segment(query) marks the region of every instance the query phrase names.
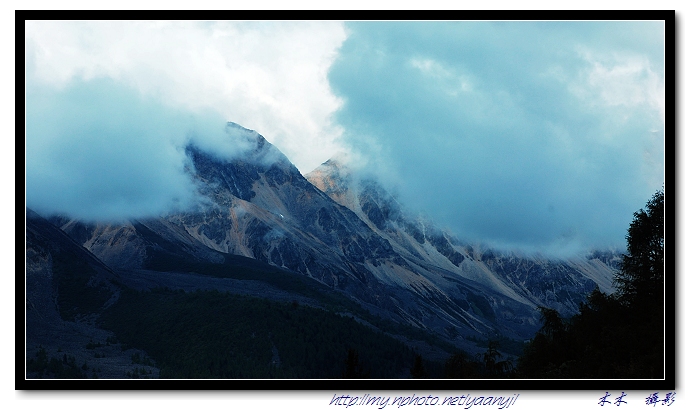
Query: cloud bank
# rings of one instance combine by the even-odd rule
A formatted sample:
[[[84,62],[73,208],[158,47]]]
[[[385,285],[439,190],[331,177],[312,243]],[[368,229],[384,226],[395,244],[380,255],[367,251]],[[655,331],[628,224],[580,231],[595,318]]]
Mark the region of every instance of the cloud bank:
[[[117,220],[158,215],[166,212],[191,206],[195,197],[194,185],[185,170],[188,160],[184,152],[184,145],[195,139],[219,141],[214,146],[227,156],[241,154],[244,148],[241,139],[235,138],[225,132],[225,122],[220,115],[194,115],[162,105],[156,101],[142,97],[136,90],[126,88],[109,79],[97,79],[88,81],[76,80],[61,90],[52,90],[45,87],[27,87],[26,125],[26,166],[27,206],[43,213],[59,213],[91,220]]]
[[[430,215],[461,237],[495,245],[549,253],[570,253],[593,247],[624,246],[626,230],[634,214],[664,182],[664,109],[663,22],[360,22],[347,24],[348,36],[329,74],[331,85],[344,104],[336,116],[345,131],[344,138],[351,147],[368,158],[369,167],[396,187],[402,201]]]
[[[193,204],[195,187],[185,174],[184,146],[189,140],[228,157],[242,152],[241,140],[222,131],[227,120],[262,133],[305,174],[340,151],[366,165],[366,171],[377,174],[409,206],[424,213],[466,240],[530,251],[570,253],[593,247],[624,246],[626,229],[635,213],[664,182],[664,23],[650,22],[68,22],[26,21],[27,102],[27,204],[43,212],[54,211],[89,219],[111,219],[153,216]]]
[[[331,122],[331,115],[341,103],[331,92],[325,75],[345,35],[342,23],[320,22],[252,22],[26,21],[26,99],[27,205],[45,213],[57,212],[88,219],[123,219],[156,215],[190,205],[194,197],[194,187],[185,174],[184,145],[190,140],[221,155],[232,156],[241,150],[241,139],[232,138],[224,131],[225,121],[232,121],[259,132],[280,149],[304,172],[308,172],[338,150],[341,130]]]

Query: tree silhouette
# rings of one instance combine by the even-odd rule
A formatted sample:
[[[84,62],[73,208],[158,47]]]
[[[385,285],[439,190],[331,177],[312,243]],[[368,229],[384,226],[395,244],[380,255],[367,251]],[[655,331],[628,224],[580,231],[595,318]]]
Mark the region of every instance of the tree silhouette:
[[[417,354],[412,368],[410,371],[412,378],[417,379],[422,379],[429,378],[428,373],[424,367],[423,363],[422,358],[419,354]]]
[[[664,190],[656,192],[652,198],[647,203],[645,211],[641,209],[634,214],[634,218],[628,230],[627,238],[627,254],[623,256],[621,269],[615,276],[614,283],[617,289],[616,296],[624,305],[644,307],[657,304],[663,297],[664,253]]]
[[[445,362],[444,373],[444,378],[455,379],[460,379],[473,378],[478,376],[478,363],[471,360],[465,352],[461,352],[452,356]]]
[[[509,377],[511,372],[513,371],[513,366],[510,360],[498,360],[502,355],[498,350],[499,342],[489,340],[487,350],[483,353],[482,358],[487,374],[492,377]]]
[[[487,350],[483,353],[482,358],[486,371],[490,374],[494,374],[496,371],[496,364],[497,360],[501,355],[497,349],[498,343],[494,341],[489,341],[488,344]]]
[[[519,374],[530,378],[662,378],[664,369],[664,209],[664,193],[661,189],[646,203],[646,209],[635,212],[627,234],[627,254],[623,255],[620,270],[614,277],[615,294],[605,295],[597,288],[588,296],[587,303],[581,304],[579,313],[566,321],[553,309],[539,308],[542,315],[543,326],[527,346],[519,360]]]
[[[537,308],[542,315],[541,319],[543,324],[539,332],[543,334],[550,340],[552,340],[559,337],[565,329],[565,326],[562,319],[559,314],[555,309],[554,309],[541,306]]]
[[[349,379],[353,379],[370,378],[370,371],[365,371],[361,362],[360,364],[358,351],[355,349],[348,349],[348,353],[347,358],[345,362],[345,370],[342,378]]]

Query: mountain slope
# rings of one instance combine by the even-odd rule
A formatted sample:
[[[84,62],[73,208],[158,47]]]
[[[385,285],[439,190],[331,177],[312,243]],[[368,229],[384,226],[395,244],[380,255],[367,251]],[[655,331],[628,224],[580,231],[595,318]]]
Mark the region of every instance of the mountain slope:
[[[95,322],[99,315],[118,301],[122,289],[119,283],[122,278],[94,255],[47,220],[28,208],[26,214],[26,314],[25,318],[26,352],[26,378],[120,378],[143,367],[132,362],[132,354],[146,358],[145,352],[134,349],[127,349],[114,341],[114,334],[98,327]],[[158,368],[145,366],[152,376],[158,375]]]
[[[484,339],[498,335],[520,340],[531,337],[540,324],[536,306],[544,304],[568,313],[597,282],[606,283],[608,264],[583,260],[573,264],[505,255],[466,245],[422,219],[407,217],[400,204],[372,180],[352,184],[353,178],[333,160],[304,178],[284,155],[257,133],[229,123],[234,135],[241,134],[251,146],[241,157],[223,158],[190,144],[186,151],[191,163],[189,171],[198,188],[200,199],[197,208],[160,217],[117,224],[86,224],[80,221],[54,218],[53,222],[112,268],[125,271],[193,272],[224,264],[236,254],[309,277],[357,302],[376,315],[432,332],[459,346],[470,347],[469,337]]]
[[[357,178],[342,161],[331,159],[306,176],[312,183],[337,202],[348,207],[373,230],[391,243],[394,249],[410,263],[427,268],[435,266],[452,273],[452,277],[459,277],[476,282],[511,299],[533,306],[545,306],[554,308],[566,315],[574,314],[586,295],[598,286],[605,292],[612,292],[612,280],[617,260],[613,255],[602,252],[586,257],[575,257],[568,260],[556,260],[540,257],[501,252],[477,245],[473,246],[462,242],[452,235],[439,229],[430,221],[420,216],[413,216],[406,212],[400,203],[374,180]],[[433,282],[438,283],[436,279],[430,278]]]
[[[376,377],[406,377],[408,364],[414,359],[411,350],[402,342],[379,330],[370,323],[377,320],[339,293],[305,276],[240,256],[225,255],[223,263],[205,262],[188,254],[176,255],[183,264],[178,269],[193,269],[204,274],[135,270],[112,270],[49,221],[27,209],[26,240],[27,291],[26,326],[26,378],[122,378],[159,377],[192,378],[221,377],[290,378],[339,377],[343,372],[344,359],[349,349],[357,349]],[[164,240],[139,222],[124,225],[122,230],[138,241],[136,232],[142,231],[151,248]],[[100,229],[71,222],[66,225],[76,232],[113,232],[117,229]],[[304,332],[315,336],[304,341]]]

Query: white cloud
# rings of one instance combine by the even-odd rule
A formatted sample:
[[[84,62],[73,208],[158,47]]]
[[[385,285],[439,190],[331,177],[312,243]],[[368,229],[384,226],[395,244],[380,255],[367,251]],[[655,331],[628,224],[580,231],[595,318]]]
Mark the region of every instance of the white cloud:
[[[457,67],[454,69],[445,65],[441,62],[431,59],[414,57],[409,60],[409,64],[413,67],[418,70],[431,79],[438,82],[437,86],[442,87],[449,96],[456,97],[462,94],[472,92],[474,89],[469,75],[457,73]]]
[[[576,78],[570,85],[570,91],[593,109],[601,112],[602,122],[608,124],[609,133],[600,133],[596,135],[598,143],[622,147],[632,145],[639,147],[638,161],[630,165],[631,169],[636,168],[649,190],[659,189],[664,181],[665,84],[662,71],[655,70],[647,55],[631,53],[598,53],[581,46],[578,51],[585,65]],[[627,138],[620,138],[614,130],[636,126],[636,131],[628,133]]]
[[[451,74],[442,64],[436,61],[430,59],[410,58],[410,64],[414,67],[425,73],[438,77],[443,78],[450,76]]]
[[[134,87],[147,96],[153,96],[174,107],[198,111],[211,109],[217,111],[227,119],[259,132],[280,149],[304,172],[308,172],[341,148],[338,141],[341,131],[331,120],[331,116],[342,104],[331,92],[327,80],[327,71],[346,35],[342,24],[337,22],[165,22],[133,21],[26,21],[26,42],[27,58],[38,81],[56,87],[65,87],[73,78],[90,79],[100,77],[108,77]]]
[[[581,46],[579,53],[583,60],[587,63],[584,70],[580,74],[578,82],[571,84],[571,91],[582,98],[591,100],[593,104],[607,107],[644,108],[655,114],[664,125],[665,106],[664,83],[663,74],[654,71],[648,57],[629,53],[615,53],[604,55],[599,55]]]

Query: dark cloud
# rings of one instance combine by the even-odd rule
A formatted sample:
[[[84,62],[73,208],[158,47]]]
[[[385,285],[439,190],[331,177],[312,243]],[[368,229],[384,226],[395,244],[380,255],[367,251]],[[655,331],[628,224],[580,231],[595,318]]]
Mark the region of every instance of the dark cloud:
[[[91,219],[140,217],[167,212],[194,203],[194,186],[185,173],[184,145],[190,140],[221,155],[231,156],[243,151],[241,140],[223,131],[226,119],[257,130],[271,141],[273,135],[291,160],[304,164],[323,162],[340,133],[351,157],[361,160],[398,192],[403,202],[427,214],[466,239],[544,251],[559,251],[622,244],[632,215],[663,184],[664,130],[663,24],[659,23],[612,22],[370,22],[324,25],[248,25],[240,29],[230,24],[102,24],[94,21],[81,24],[35,22],[27,25],[27,204],[39,211],[60,212]],[[320,36],[326,39],[312,47],[291,46]],[[327,85],[322,76],[331,62]],[[150,43],[136,42],[145,34]],[[276,59],[274,51],[288,54]]]
[[[463,23],[348,23],[349,36],[330,72],[331,86],[345,104],[336,115],[352,148],[369,157],[369,162],[380,174],[390,176],[403,201],[425,212],[466,239],[546,252],[569,252],[595,246],[622,245],[633,212],[641,207],[663,180],[663,25],[643,23]]]

